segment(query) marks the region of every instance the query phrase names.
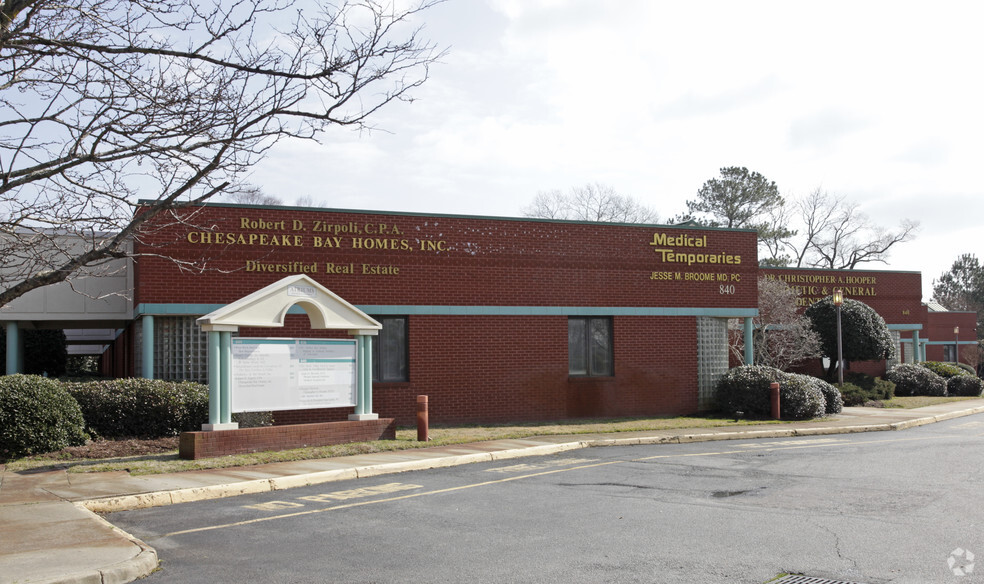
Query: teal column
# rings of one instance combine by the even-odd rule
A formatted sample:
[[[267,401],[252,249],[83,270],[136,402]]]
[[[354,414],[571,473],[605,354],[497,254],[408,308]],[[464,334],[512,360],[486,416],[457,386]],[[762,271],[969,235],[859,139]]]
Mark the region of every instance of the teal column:
[[[151,314],[142,316],[143,334],[142,359],[142,374],[145,379],[154,379],[154,318]]]
[[[754,333],[754,329],[753,318],[749,317],[745,317],[744,322],[744,357],[746,366],[754,364],[754,343],[753,339]]]
[[[366,370],[365,366],[366,360],[366,335],[356,335],[357,347],[357,377],[356,381],[357,387],[357,400],[355,412],[358,415],[368,413],[366,406]]]
[[[232,337],[231,332],[223,331],[218,334],[220,334],[220,421],[221,424],[231,423],[230,395],[231,379],[232,346],[231,339]]]
[[[365,399],[364,414],[373,414],[372,396],[373,397],[372,375],[373,371],[372,350],[373,335],[364,335],[365,367]]]
[[[19,362],[20,346],[19,328],[17,322],[8,322],[6,325],[6,374],[9,375],[15,374],[20,372]]]
[[[921,345],[919,337],[919,332],[917,330],[912,333],[913,359],[913,363],[921,361]]]
[[[220,423],[221,415],[221,374],[222,352],[220,337],[220,333],[215,331],[208,331],[209,385],[209,424],[215,425]]]

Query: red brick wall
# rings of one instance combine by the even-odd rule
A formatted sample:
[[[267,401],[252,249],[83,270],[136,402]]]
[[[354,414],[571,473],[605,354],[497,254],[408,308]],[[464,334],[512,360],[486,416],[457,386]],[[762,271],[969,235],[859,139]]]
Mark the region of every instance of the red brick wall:
[[[215,432],[185,432],[181,434],[179,444],[179,456],[184,459],[197,459],[236,454],[319,446],[386,439],[395,439],[395,423],[391,418],[365,421],[347,421],[319,424],[248,428]]]
[[[305,209],[271,209],[213,205],[199,210],[183,223],[164,225],[158,220],[137,246],[137,252],[162,253],[205,267],[204,271],[187,270],[166,259],[148,256],[138,261],[136,303],[227,303],[286,276],[314,267],[307,274],[350,302],[361,305],[582,306],[755,307],[756,301],[757,252],[755,232],[706,229],[686,229],[500,219],[330,212]],[[673,262],[658,249],[704,255],[704,263]],[[694,245],[651,245],[656,235],[689,237]],[[263,272],[247,269],[258,264],[281,272]],[[354,273],[328,273],[352,266]],[[222,243],[198,244],[209,237]],[[694,281],[694,275],[713,280]],[[333,235],[334,229],[351,231]],[[392,249],[366,249],[383,245]],[[326,227],[333,232],[314,231]]]
[[[927,320],[928,325],[921,335],[922,339],[946,343],[952,345],[956,336],[960,342],[976,341],[977,315],[973,312],[929,312]],[[942,361],[944,357],[943,345],[937,344],[931,344],[926,346],[926,355],[928,361]],[[964,352],[977,352],[974,347],[961,344],[959,353],[962,362],[968,362]],[[954,335],[954,326],[959,327],[959,335]]]
[[[678,414],[697,411],[696,325],[694,317],[614,317],[613,322],[615,376],[602,378],[581,378],[568,376],[567,316],[411,316],[409,321],[410,339],[410,381],[406,383],[374,383],[373,409],[381,415],[396,418],[399,425],[412,425],[416,418],[416,395],[429,396],[429,419],[432,424]],[[280,411],[275,416],[277,424],[339,420],[351,413],[351,408]]]
[[[833,288],[841,287],[845,297],[861,301],[870,306],[890,324],[907,324],[922,323],[923,308],[921,304],[921,274],[917,272],[896,272],[853,270],[833,270],[774,268],[762,268],[761,273],[765,278],[785,281],[800,293],[800,305],[803,310],[814,302],[832,294]]]

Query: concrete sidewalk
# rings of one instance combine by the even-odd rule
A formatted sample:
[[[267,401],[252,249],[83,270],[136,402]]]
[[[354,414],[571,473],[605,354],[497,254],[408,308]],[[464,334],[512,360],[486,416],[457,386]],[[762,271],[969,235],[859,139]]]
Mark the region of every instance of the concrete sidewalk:
[[[66,470],[16,473],[0,470],[0,584],[49,583],[80,583],[111,584],[129,582],[153,572],[159,562],[155,550],[105,521],[97,513],[109,512],[262,492],[376,475],[551,453],[594,446],[673,443],[758,438],[775,438],[903,429],[984,412],[984,398],[909,410],[847,407],[841,415],[817,421],[721,429],[677,430],[537,437],[524,439],[487,441],[478,443],[227,469],[132,477],[127,472],[67,474]]]

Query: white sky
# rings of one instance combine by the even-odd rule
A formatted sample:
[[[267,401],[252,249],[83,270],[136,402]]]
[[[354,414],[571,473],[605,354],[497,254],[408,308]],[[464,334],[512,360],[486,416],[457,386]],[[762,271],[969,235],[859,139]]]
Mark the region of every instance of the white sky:
[[[922,271],[925,300],[931,295],[931,284],[964,252],[984,258],[977,234],[984,205],[980,176],[984,146],[984,1],[858,1],[844,2],[625,0],[451,0],[422,14],[426,37],[451,50],[410,104],[392,104],[373,120],[382,130],[366,134],[335,128],[321,142],[281,142],[249,179],[290,205],[302,195],[333,208],[518,217],[538,192],[600,182],[657,209],[664,220],[683,211],[702,184],[726,166],[745,166],[776,182],[787,200],[820,188],[859,204],[876,224],[894,229],[904,217],[921,222],[917,239],[894,247],[888,264],[866,264],[863,268]]]

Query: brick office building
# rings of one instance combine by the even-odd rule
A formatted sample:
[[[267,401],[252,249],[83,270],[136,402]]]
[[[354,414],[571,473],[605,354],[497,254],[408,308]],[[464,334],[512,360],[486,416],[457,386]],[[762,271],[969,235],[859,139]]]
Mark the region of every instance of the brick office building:
[[[929,326],[933,315],[920,301],[921,277],[919,273],[758,269],[755,232],[689,226],[646,226],[539,220],[210,204],[171,218],[160,217],[134,247],[142,255],[131,270],[133,292],[127,321],[114,321],[115,339],[102,353],[106,373],[208,382],[208,339],[195,320],[289,275],[304,274],[384,325],[372,345],[372,410],[403,424],[414,422],[416,395],[428,395],[433,422],[479,422],[690,413],[711,407],[714,382],[729,366],[728,319],[737,319],[747,338],[757,307],[757,277],[778,278],[797,288],[804,306],[842,286],[846,297],[865,301],[884,317],[900,342],[903,358],[911,361],[916,346],[931,358],[953,340],[952,329],[940,339],[947,324]],[[281,329],[241,328],[239,337],[339,337],[339,332],[314,331],[303,311],[293,310]],[[280,423],[345,420],[352,408],[290,411],[278,414]],[[974,343],[973,313],[939,313],[935,322],[961,320],[960,342]],[[19,327],[16,306],[7,314],[7,331]],[[855,365],[881,374],[886,363]],[[64,327],[65,314],[48,325]],[[35,325],[44,314],[30,313]]]
[[[798,305],[804,309],[814,302],[832,294],[834,288],[841,288],[845,298],[858,300],[872,307],[886,322],[899,350],[897,358],[889,361],[854,363],[848,365],[851,370],[878,376],[882,375],[896,363],[931,360],[936,361],[955,361],[955,348],[959,342],[960,352],[976,346],[976,312],[949,312],[935,303],[923,303],[921,299],[922,277],[919,272],[777,268],[763,268],[759,271],[764,278],[786,282],[799,294]],[[821,375],[823,370],[818,361],[805,367],[812,374]]]
[[[205,340],[196,329],[195,318],[291,274],[305,274],[384,324],[374,344],[373,406],[379,414],[405,423],[414,420],[416,395],[429,395],[431,418],[437,421],[481,421],[691,413],[709,404],[710,379],[727,368],[727,318],[748,318],[755,314],[757,287],[756,234],[747,230],[638,226],[509,219],[208,205],[183,220],[163,224],[136,247],[136,252],[153,253],[158,249],[185,264],[149,255],[135,264],[134,370],[143,375],[143,323],[153,322],[153,377],[205,379]],[[304,337],[313,335],[305,314],[289,314],[284,329],[242,329],[240,336]],[[281,413],[281,421],[343,420],[350,410]]]

